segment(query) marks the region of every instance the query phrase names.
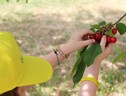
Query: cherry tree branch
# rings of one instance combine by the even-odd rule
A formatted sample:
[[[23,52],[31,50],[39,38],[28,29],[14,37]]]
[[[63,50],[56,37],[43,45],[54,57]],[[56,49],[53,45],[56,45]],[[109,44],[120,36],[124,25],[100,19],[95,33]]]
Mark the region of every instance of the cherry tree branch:
[[[122,17],[118,18],[120,19],[116,21],[113,25],[114,26],[115,25],[123,19],[126,15],[126,12]]]

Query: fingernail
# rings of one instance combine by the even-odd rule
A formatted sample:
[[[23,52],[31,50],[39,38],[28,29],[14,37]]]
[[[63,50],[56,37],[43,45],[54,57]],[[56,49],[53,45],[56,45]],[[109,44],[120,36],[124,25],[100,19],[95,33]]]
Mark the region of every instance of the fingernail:
[[[106,35],[103,35],[104,38],[106,38]]]

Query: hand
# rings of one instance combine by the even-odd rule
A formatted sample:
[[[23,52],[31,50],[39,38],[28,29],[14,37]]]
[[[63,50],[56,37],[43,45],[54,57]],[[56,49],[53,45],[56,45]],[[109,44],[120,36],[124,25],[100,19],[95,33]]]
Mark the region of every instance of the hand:
[[[103,36],[100,43],[101,47],[103,52],[96,57],[93,64],[92,64],[88,67],[86,68],[84,73],[83,77],[92,77],[96,79],[98,79],[98,76],[100,67],[101,61],[107,57],[109,57],[107,56],[111,53],[112,49],[112,44],[109,44],[106,48],[106,36]],[[96,96],[96,92],[97,90],[96,85],[89,81],[86,81],[82,83],[80,88],[79,95],[80,96]]]
[[[95,40],[94,39],[90,39],[88,40],[83,38],[85,37],[89,34],[90,34],[94,33],[89,30],[84,30],[84,32],[82,33],[78,33],[74,34],[66,44],[61,48],[62,50],[65,54],[69,54],[77,50],[82,48],[95,42]]]
[[[112,51],[112,48],[113,44],[112,43],[108,44],[107,48],[106,45],[106,36],[104,35],[101,40],[100,44],[103,52],[95,58],[95,62],[100,62],[104,59],[107,58]]]

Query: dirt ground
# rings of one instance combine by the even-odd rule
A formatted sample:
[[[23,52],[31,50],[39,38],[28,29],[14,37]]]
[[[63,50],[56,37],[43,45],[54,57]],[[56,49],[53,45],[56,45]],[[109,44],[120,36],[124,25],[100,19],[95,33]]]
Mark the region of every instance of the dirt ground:
[[[70,36],[74,33],[78,31],[82,32],[84,28],[89,28],[90,25],[98,22],[104,20],[108,22],[114,22],[123,15],[126,11],[126,1],[124,0],[84,0],[86,1],[80,0],[76,1],[72,0],[68,1],[64,0],[65,1],[60,2],[58,0],[54,0],[54,2],[49,0],[45,1],[46,0],[32,0],[27,4],[23,2],[18,3],[14,2],[6,3],[1,3],[0,6],[0,30],[3,31],[8,31],[13,33],[16,38],[23,53],[28,55],[37,56],[43,56],[47,54],[52,51],[52,49],[62,45],[69,40]],[[102,66],[99,78],[101,85],[98,91],[97,96],[126,96],[126,75],[124,69],[126,69],[125,60],[116,64],[111,64],[113,57],[114,57],[120,52],[125,51],[126,45],[126,40],[125,35],[121,36],[117,35],[118,40],[116,44],[114,47],[113,52],[110,57],[103,62],[102,61]],[[36,88],[29,90],[30,96],[77,96],[77,91],[79,88],[79,86],[75,87],[77,88],[72,88],[72,82],[70,79],[70,74],[72,69],[75,62],[75,53],[73,53],[72,55],[71,53],[69,60],[64,61],[61,66],[60,66],[55,70],[53,78],[48,83],[37,85]],[[114,72],[121,72],[118,70],[123,70],[124,73],[120,73],[122,74],[114,77],[112,77],[112,74],[108,74],[114,67],[113,75],[114,74],[116,74]],[[108,79],[103,79],[103,77],[111,79],[110,82],[106,84],[106,83]],[[126,24],[126,18],[125,18],[121,21]],[[121,78],[118,76],[122,76]]]

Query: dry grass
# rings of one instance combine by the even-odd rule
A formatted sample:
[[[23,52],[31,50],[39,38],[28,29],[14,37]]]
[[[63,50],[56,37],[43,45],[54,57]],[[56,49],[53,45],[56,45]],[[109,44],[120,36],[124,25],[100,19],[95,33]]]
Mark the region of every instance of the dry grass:
[[[104,20],[109,22],[113,22],[117,20],[125,11],[126,9],[125,4],[126,6],[126,1],[124,0],[94,0],[84,0],[86,1],[80,0],[76,1],[72,0],[67,1],[67,0],[60,2],[58,0],[54,0],[54,2],[49,0],[30,0],[32,1],[28,4],[22,3],[24,2],[18,3],[13,2],[9,3],[4,3],[0,5],[0,30],[3,31],[8,31],[12,32],[15,36],[24,54],[32,55],[37,56],[42,56],[52,51],[53,48],[63,44],[64,43],[65,43],[74,32],[80,30],[80,29],[89,28],[90,24],[93,24],[101,20]],[[30,95],[33,96],[56,96],[57,93],[62,95],[59,96],[77,96],[77,91],[79,87],[79,86],[73,89],[72,84],[70,80],[70,73],[72,69],[73,65],[75,61],[75,54],[71,54],[70,60],[64,62],[61,66],[56,69],[55,74],[52,79],[52,80],[42,86],[41,91],[43,92],[42,95],[39,91],[35,90],[37,91],[30,90],[30,92],[35,95]],[[104,68],[109,68],[113,66],[109,61],[117,53],[122,51],[120,49],[124,50],[124,46],[126,46],[125,42],[126,40],[125,36],[119,37],[121,36],[117,36],[118,40],[117,45],[115,45],[115,50],[114,52],[106,62],[103,62],[103,65],[109,65],[106,67],[103,66],[104,72],[102,69],[100,76],[102,76],[101,77],[108,72],[109,72],[109,70],[105,70]],[[108,96],[126,96],[126,92],[124,85],[126,81],[122,82],[119,82],[121,83],[116,85],[121,87],[117,87],[118,92],[116,93],[111,90],[109,90],[111,94],[109,95]],[[98,96],[107,96],[103,91],[106,91],[103,85],[101,89],[99,89]],[[126,17],[122,22],[126,23]],[[121,44],[123,45],[120,47],[116,47]],[[124,66],[124,63],[121,65]],[[107,89],[108,87],[105,86]]]

